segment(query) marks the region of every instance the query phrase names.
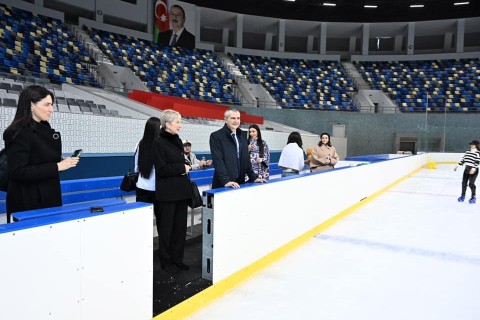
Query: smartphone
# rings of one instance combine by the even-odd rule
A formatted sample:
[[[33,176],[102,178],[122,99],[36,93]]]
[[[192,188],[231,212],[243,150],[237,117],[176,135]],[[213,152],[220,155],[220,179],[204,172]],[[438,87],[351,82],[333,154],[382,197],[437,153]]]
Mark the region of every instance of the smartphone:
[[[103,207],[97,206],[92,206],[94,207],[90,207],[90,211],[93,213],[100,212],[104,212],[104,211]]]
[[[78,149],[74,151],[71,157],[79,157],[81,154],[83,150],[82,149]]]

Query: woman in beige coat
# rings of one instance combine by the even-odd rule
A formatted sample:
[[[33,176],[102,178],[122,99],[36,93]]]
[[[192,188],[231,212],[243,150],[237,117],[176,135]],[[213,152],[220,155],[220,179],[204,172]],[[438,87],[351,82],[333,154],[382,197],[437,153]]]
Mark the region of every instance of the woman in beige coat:
[[[315,145],[312,152],[312,158],[310,164],[311,172],[314,172],[333,169],[335,165],[339,160],[339,157],[337,153],[335,148],[331,144],[330,139],[330,135],[327,133],[321,133],[321,139],[318,145]]]

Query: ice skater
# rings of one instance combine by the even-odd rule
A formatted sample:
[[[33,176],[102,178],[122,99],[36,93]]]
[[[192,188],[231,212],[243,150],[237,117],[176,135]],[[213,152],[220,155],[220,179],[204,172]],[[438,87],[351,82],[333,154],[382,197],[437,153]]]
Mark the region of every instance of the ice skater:
[[[463,202],[465,199],[466,190],[468,185],[471,190],[471,198],[468,202],[472,204],[476,203],[476,190],[475,181],[478,175],[478,171],[480,162],[479,140],[474,140],[469,143],[470,147],[470,150],[467,150],[461,161],[455,166],[454,171],[456,171],[459,165],[461,166],[465,164],[465,168],[463,173],[462,186],[462,191],[461,195],[458,199],[459,202]]]

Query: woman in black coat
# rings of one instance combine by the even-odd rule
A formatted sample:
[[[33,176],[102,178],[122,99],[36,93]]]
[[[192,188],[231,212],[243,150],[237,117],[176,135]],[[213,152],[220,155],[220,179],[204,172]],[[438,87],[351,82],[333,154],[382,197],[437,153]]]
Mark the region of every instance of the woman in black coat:
[[[42,86],[28,86],[20,94],[16,112],[14,119],[8,128],[2,133],[8,158],[9,180],[7,190],[6,204],[7,210],[7,221],[10,222],[11,214],[15,212],[58,206],[62,206],[59,172],[76,166],[79,161],[78,157],[62,159],[61,153],[62,149],[60,133],[51,128],[48,121],[53,113],[54,94]]]
[[[177,112],[173,110],[164,110],[160,119],[162,128],[159,137],[154,143],[152,152],[156,175],[155,199],[158,203],[159,211],[155,212],[156,216],[156,221],[159,238],[159,255],[162,268],[169,273],[175,273],[181,270],[188,270],[189,267],[183,263],[183,259],[187,224],[187,200],[191,199],[191,192],[188,174],[191,169],[185,162],[182,142],[178,135],[181,128],[181,115]]]

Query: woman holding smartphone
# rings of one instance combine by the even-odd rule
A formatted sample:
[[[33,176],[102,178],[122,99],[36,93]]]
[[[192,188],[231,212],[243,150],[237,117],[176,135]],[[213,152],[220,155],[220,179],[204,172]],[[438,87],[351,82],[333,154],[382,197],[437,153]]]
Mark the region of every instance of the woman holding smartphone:
[[[58,206],[62,206],[59,172],[75,167],[79,161],[79,157],[62,158],[62,147],[60,133],[51,128],[49,121],[53,111],[54,94],[42,86],[28,86],[20,94],[15,116],[13,121],[3,134],[8,161],[9,180],[7,190],[6,204],[7,210],[7,221],[10,222],[11,214],[15,212]]]
[[[254,124],[250,125],[249,129],[248,148],[253,171],[256,173],[259,178],[264,178],[267,182],[269,179],[269,170],[270,154],[268,146],[266,142],[262,138],[260,128]]]
[[[159,256],[162,269],[169,273],[176,273],[183,270],[187,270],[190,268],[183,261],[187,223],[187,203],[192,197],[192,193],[188,176],[191,167],[186,163],[183,151],[183,143],[179,136],[182,126],[180,113],[173,110],[164,110],[160,118],[161,126],[159,138],[154,141],[152,151],[156,177],[155,192],[155,200],[159,206],[159,211],[156,215],[156,220],[159,237]]]

